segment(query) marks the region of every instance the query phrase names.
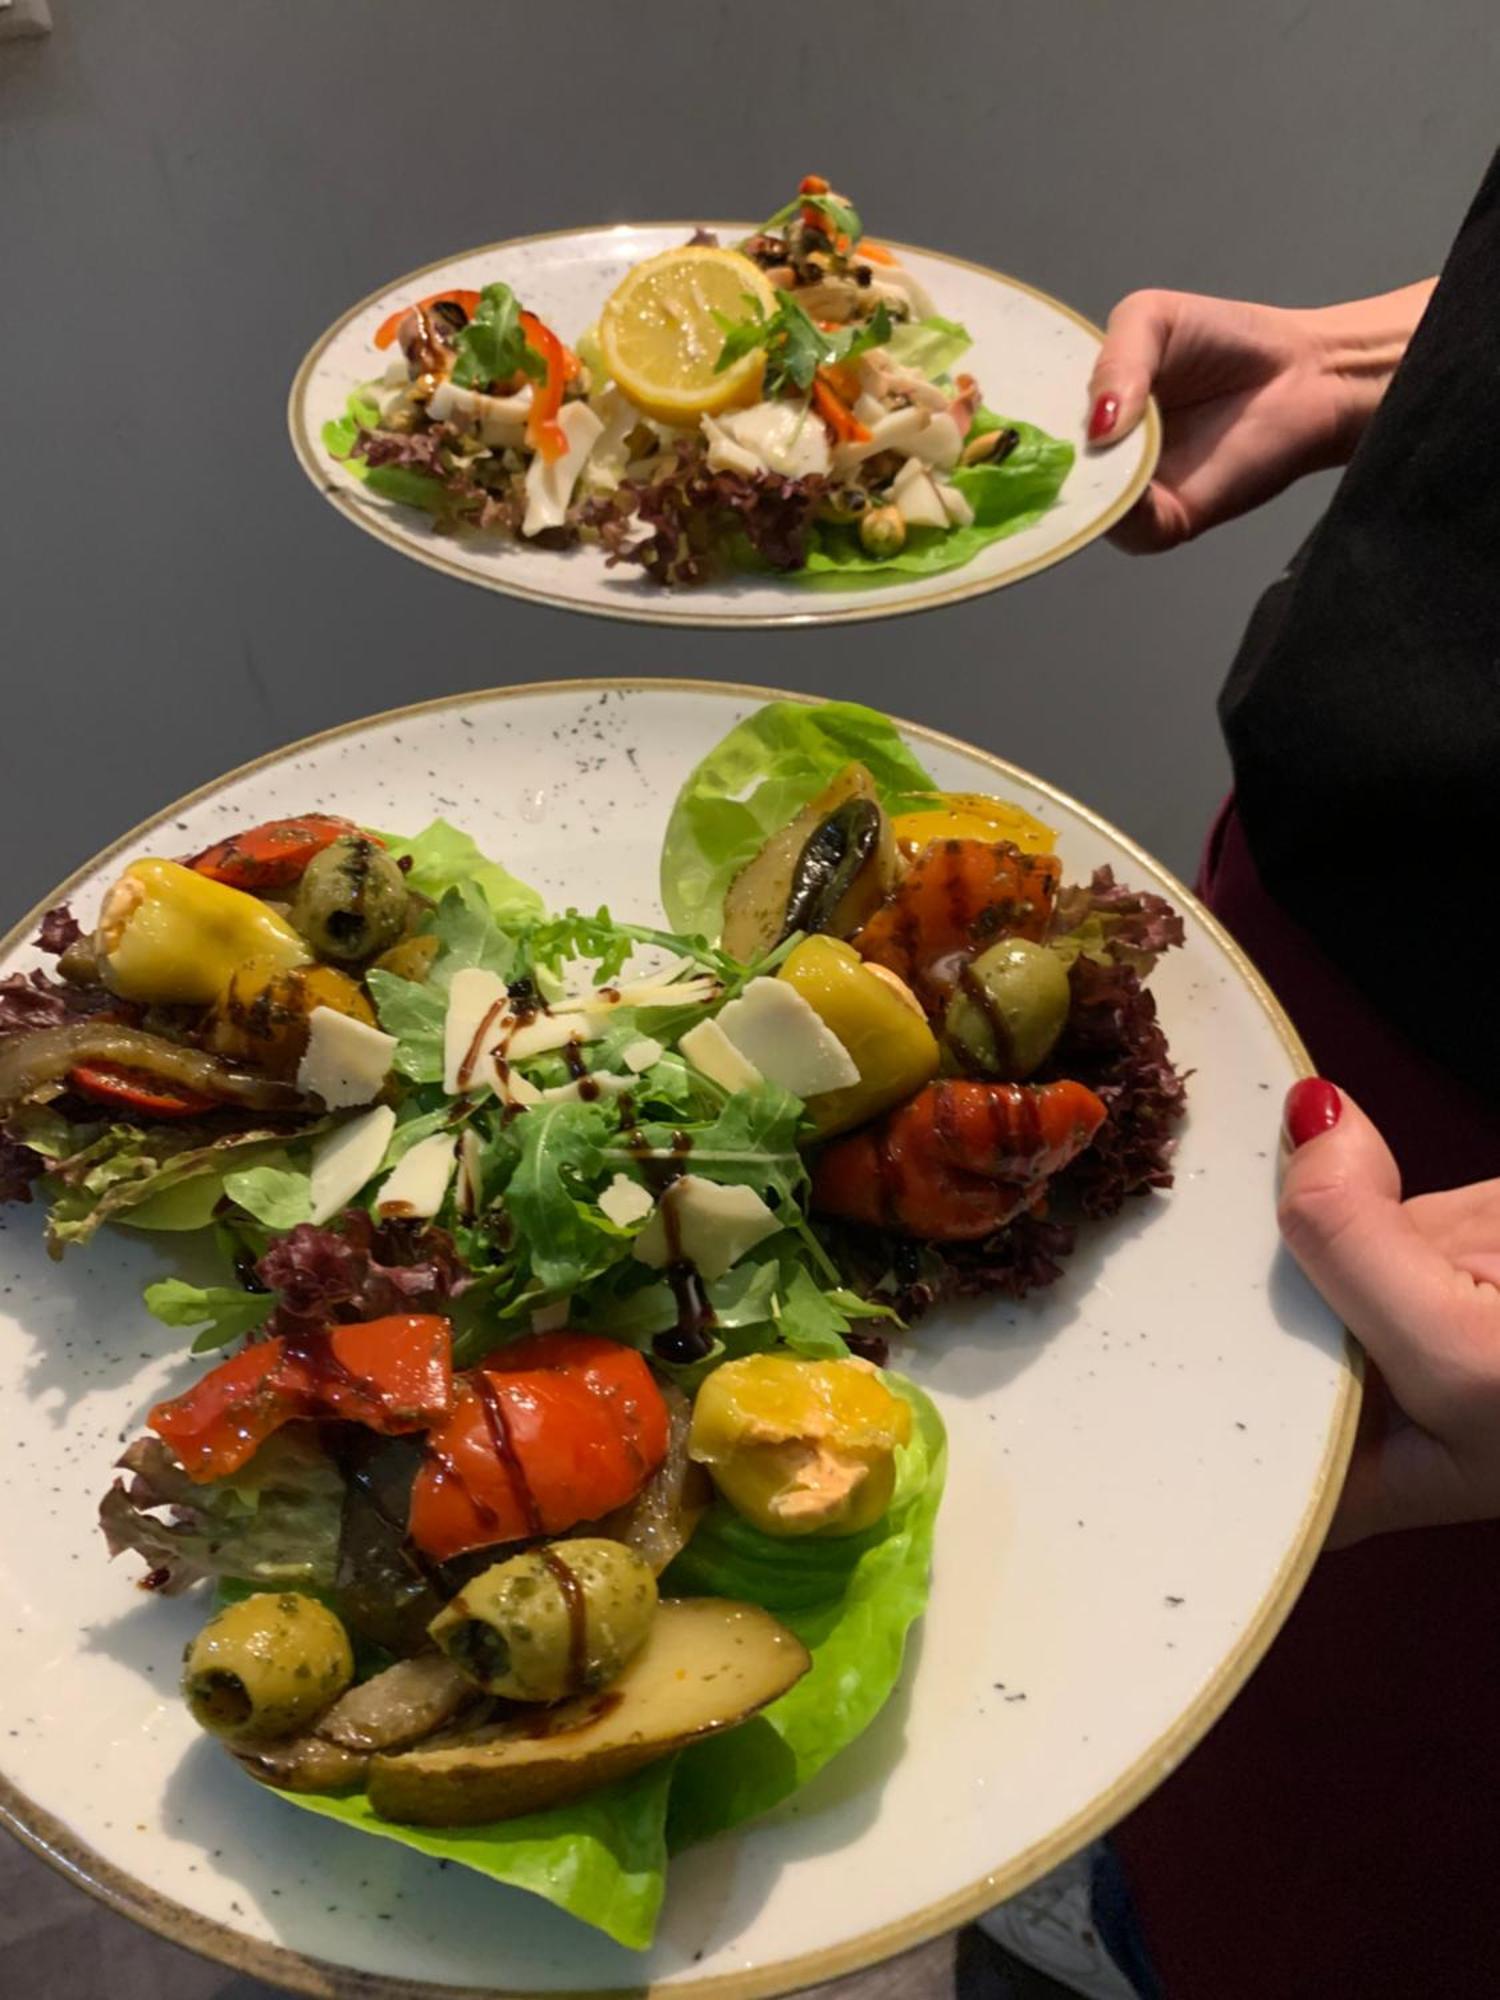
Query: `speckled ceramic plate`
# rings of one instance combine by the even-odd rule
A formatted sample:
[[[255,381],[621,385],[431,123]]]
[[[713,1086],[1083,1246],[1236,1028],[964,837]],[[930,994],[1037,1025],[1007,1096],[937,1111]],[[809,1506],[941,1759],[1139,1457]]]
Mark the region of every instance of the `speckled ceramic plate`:
[[[440,1988],[519,1995],[657,1990],[718,2000],[784,1992],[915,1944],[1016,1890],[1122,1814],[1178,1761],[1232,1699],[1291,1606],[1320,1542],[1351,1439],[1358,1395],[1335,1323],[1278,1254],[1271,1201],[1280,1093],[1306,1064],[1285,1019],[1223,933],[1145,853],[1045,784],[952,740],[910,727],[912,743],[944,786],[1003,790],[1057,826],[1070,875],[1104,862],[1173,896],[1188,914],[1188,943],[1153,980],[1178,1059],[1195,1072],[1177,1189],[1090,1233],[1061,1283],[1025,1306],[983,1304],[927,1323],[899,1359],[940,1402],[953,1449],[930,1607],[897,1694],[871,1732],[775,1816],[676,1860],[656,1949],[638,1959],[538,1901],[294,1810],[238,1775],[194,1729],[173,1691],[178,1661],[203,1607],[142,1596],[127,1563],[109,1566],[93,1517],[116,1454],[154,1399],[191,1377],[179,1342],[136,1303],[162,1252],[150,1239],[117,1232],[49,1266],[35,1210],[7,1210],[0,1240],[0,1519],[0,1819],[117,1908],[186,1944],[294,1989],[395,1999]],[[131,834],[64,886],[84,913],[133,852],[193,849],[236,825],[311,806],[408,828],[444,812],[552,897],[652,920],[663,821],[680,778],[763,692],[706,685],[573,683],[435,702],[311,739],[208,787]],[[34,912],[3,946],[7,969],[33,964]]]
[[[1155,408],[1134,436],[1108,452],[1092,453],[1085,446],[1086,386],[1101,336],[1096,327],[1069,307],[1013,278],[957,258],[892,244],[926,286],[940,312],[965,324],[975,343],[964,364],[973,369],[989,405],[1074,443],[1078,456],[1055,506],[1039,523],[988,546],[968,565],[936,576],[841,589],[747,576],[689,590],[665,591],[628,567],[609,569],[599,550],[548,551],[495,538],[437,533],[422,513],[373,496],[326,452],[320,439],[324,423],[343,414],[349,392],[381,371],[385,358],[372,347],[372,334],[395,307],[446,286],[475,288],[502,279],[565,337],[589,326],[630,264],[684,241],[696,223],[615,226],[515,239],[454,256],[401,277],[357,304],[317,341],[297,372],[288,408],[296,456],[314,483],[348,519],[406,555],[471,583],[597,615],[674,624],[742,627],[868,619],[926,609],[998,588],[1060,561],[1098,537],[1131,506],[1149,481],[1160,444]],[[753,224],[710,224],[727,243],[744,236]]]

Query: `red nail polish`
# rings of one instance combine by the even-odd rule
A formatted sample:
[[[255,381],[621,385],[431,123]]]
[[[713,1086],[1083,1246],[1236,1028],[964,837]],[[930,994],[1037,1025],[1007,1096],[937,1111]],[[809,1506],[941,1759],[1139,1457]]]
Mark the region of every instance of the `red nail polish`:
[[[1119,398],[1110,392],[1099,395],[1093,406],[1088,425],[1087,435],[1089,442],[1098,442],[1113,433],[1119,414]]]
[[[1293,1150],[1333,1129],[1341,1116],[1342,1100],[1336,1087],[1320,1077],[1303,1078],[1291,1087],[1285,1102],[1284,1123],[1288,1141]]]

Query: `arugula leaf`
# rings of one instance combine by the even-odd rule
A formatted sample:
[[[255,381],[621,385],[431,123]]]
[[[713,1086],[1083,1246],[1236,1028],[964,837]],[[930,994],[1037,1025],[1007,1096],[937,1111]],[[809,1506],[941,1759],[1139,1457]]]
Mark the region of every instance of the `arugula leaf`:
[[[798,1262],[785,1274],[785,1287],[778,1301],[777,1325],[780,1337],[793,1352],[806,1358],[825,1359],[846,1357],[850,1351],[843,1337],[849,1326],[849,1321],[830,1295],[822,1290],[805,1267]]]
[[[718,1182],[752,1186],[774,1206],[779,1200],[787,1210],[785,1220],[790,1223],[801,1191],[807,1182],[807,1168],[796,1143],[802,1110],[800,1100],[766,1080],[729,1098],[712,1121],[685,1129],[692,1148],[685,1154],[677,1140],[680,1125],[646,1122],[633,1129],[630,1146],[604,1144],[600,1163],[612,1171],[625,1170],[647,1158],[662,1159]]]
[[[479,304],[469,322],[456,336],[452,379],[456,386],[488,391],[493,384],[508,382],[519,370],[535,380],[545,377],[546,361],[528,344],[520,319],[520,306],[509,286],[499,281],[483,287]]]
[[[867,321],[851,328],[825,330],[818,325],[790,292],[780,291],[774,311],[767,315],[753,295],[744,295],[751,310],[748,318],[737,322],[718,312],[713,315],[726,339],[714,366],[719,374],[759,346],[766,351],[765,388],[769,394],[789,386],[807,394],[819,367],[853,358],[891,340],[892,322],[883,301]]]
[[[311,1213],[311,1186],[309,1173],[305,1169],[263,1165],[225,1174],[223,1182],[224,1193],[257,1221],[274,1230],[288,1230],[308,1220]]]
[[[456,971],[479,966],[509,981],[522,968],[523,954],[517,938],[501,927],[483,890],[470,881],[448,889],[424,928],[440,944],[426,980],[414,982],[375,968],[366,977],[382,1028],[399,1039],[392,1067],[417,1083],[439,1083],[443,1075],[443,1043],[448,991]]]
[[[505,1207],[529,1254],[533,1275],[546,1293],[558,1296],[574,1291],[629,1253],[630,1233],[609,1222],[589,1198],[605,1175],[612,1114],[599,1105],[565,1100],[536,1105],[513,1124],[520,1140],[520,1155],[505,1189]]]
[[[278,1302],[272,1293],[249,1293],[237,1287],[200,1287],[171,1277],[146,1286],[143,1297],[148,1310],[162,1323],[175,1328],[202,1327],[190,1350],[197,1354],[228,1345],[264,1322]]]
[[[832,194],[800,194],[768,218],[761,228],[761,233],[774,233],[807,208],[814,209],[827,225],[830,242],[836,242],[839,236],[848,237],[850,250],[863,234],[861,218],[853,206]]]

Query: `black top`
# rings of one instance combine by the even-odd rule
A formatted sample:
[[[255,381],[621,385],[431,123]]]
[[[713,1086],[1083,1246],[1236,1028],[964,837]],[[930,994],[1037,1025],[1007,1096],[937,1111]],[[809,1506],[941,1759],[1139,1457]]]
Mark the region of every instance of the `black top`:
[[[1289,570],[1257,606],[1219,704],[1247,839],[1266,887],[1405,1034],[1491,1101],[1500,1101],[1500,564],[1500,153],[1496,156],[1452,250],[1433,298],[1324,518]]]

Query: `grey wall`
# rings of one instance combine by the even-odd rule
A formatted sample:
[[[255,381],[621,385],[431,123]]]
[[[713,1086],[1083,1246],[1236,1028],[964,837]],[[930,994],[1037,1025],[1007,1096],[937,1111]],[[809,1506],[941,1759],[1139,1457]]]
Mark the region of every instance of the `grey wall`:
[[[1245,611],[1320,503],[1312,487],[1196,548],[1144,563],[1098,548],[1025,587],[913,620],[815,634],[717,635],[604,626],[474,592],[402,561],[339,521],[293,465],[281,416],[288,377],[310,339],[356,295],[450,248],[582,220],[768,208],[805,168],[835,175],[884,231],[1000,264],[1100,315],[1124,288],[1153,281],[1302,303],[1382,288],[1428,270],[1440,255],[1494,141],[1499,16],[1481,0],[1406,8],[1341,0],[1173,5],[867,5],[843,11],[794,3],[511,6],[488,0],[259,0],[60,0],[51,41],[0,47],[0,623],[7,781],[0,790],[6,907],[17,910],[121,827],[214,772],[309,729],[429,693],[523,677],[631,670],[748,678],[865,697],[982,741],[1082,793],[1181,868],[1226,777],[1211,700]]]
[[[1440,257],[1496,138],[1500,19],[1492,0],[1208,0],[1109,6],[1084,0],[830,7],[803,0],[633,0],[622,6],[444,0],[55,0],[52,40],[0,48],[0,927],[105,840],[167,799],[286,738],[414,697],[515,679],[607,671],[727,676],[863,697],[980,741],[1062,782],[1184,869],[1226,776],[1211,702],[1246,611],[1322,502],[1314,486],[1189,550],[1144,563],[1099,548],[1021,588],[916,619],[817,634],[717,635],[604,625],[510,602],[430,574],[349,528],[318,498],[291,459],[282,421],[287,382],[306,345],[350,301],[407,267],[503,235],[605,219],[769,209],[795,174],[819,169],[853,194],[879,231],[1001,265],[1101,316],[1124,289],[1155,282],[1304,304],[1382,289],[1428,271]],[[164,1988],[180,1964],[144,1940],[126,1965],[103,1927],[70,1929],[71,1892],[52,1885],[43,1930],[0,1926],[0,1987],[31,1962],[57,1999]]]

